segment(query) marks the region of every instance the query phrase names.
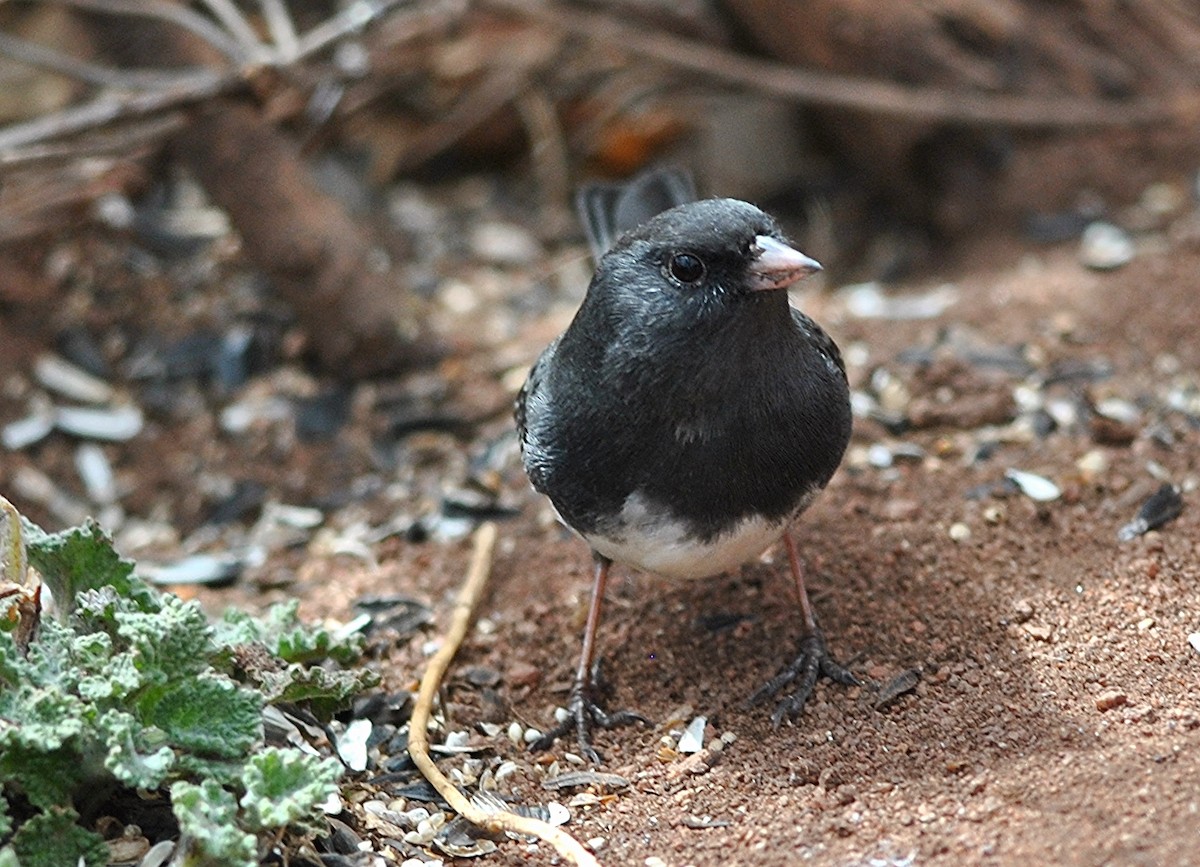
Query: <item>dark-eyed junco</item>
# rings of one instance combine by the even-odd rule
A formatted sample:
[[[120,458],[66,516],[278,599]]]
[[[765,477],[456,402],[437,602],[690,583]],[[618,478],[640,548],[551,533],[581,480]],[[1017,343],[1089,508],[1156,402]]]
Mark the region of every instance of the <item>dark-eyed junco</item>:
[[[785,542],[803,616],[799,656],[750,698],[754,704],[793,684],[772,715],[775,723],[799,713],[820,675],[850,685],[856,678],[831,658],[813,615],[789,526],[829,481],[847,447],[851,426],[848,386],[838,347],[814,321],[789,305],[786,287],[821,267],[788,244],[772,217],[747,202],[722,198],[693,201],[690,181],[680,173],[659,171],[623,190],[606,187],[583,192],[578,203],[599,261],[585,299],[569,327],[537,360],[517,400],[516,415],[524,466],[535,488],[549,498],[564,522],[588,542],[596,560],[594,586],[567,720],[534,745],[542,748],[574,729],[583,753],[598,762],[590,731],[642,719],[632,712],[606,713],[597,702],[594,680],[595,642],[609,566],[614,561],[668,577],[700,578],[736,568],[781,539]]]

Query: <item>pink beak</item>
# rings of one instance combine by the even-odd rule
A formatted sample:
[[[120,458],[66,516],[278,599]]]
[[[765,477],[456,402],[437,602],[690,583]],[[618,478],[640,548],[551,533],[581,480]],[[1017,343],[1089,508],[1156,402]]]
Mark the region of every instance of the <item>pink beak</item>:
[[[822,267],[818,262],[789,246],[769,236],[760,235],[755,238],[752,261],[749,270],[750,288],[756,291],[786,288],[804,277],[820,271]]]

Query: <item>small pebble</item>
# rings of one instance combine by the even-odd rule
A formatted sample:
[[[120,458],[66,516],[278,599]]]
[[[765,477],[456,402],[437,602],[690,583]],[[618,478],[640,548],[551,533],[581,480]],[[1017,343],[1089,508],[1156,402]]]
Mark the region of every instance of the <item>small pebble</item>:
[[[424,821],[428,820],[431,814],[427,808],[423,807],[416,807],[404,813],[409,823],[415,826]]]
[[[1094,480],[1102,475],[1108,470],[1110,462],[1107,453],[1100,449],[1092,449],[1079,458],[1076,462],[1076,467],[1086,480]]]
[[[606,843],[606,838],[599,836],[598,836],[587,839],[585,844],[589,850],[596,852],[603,848]]]
[[[838,294],[843,298],[847,311],[856,318],[876,318],[896,321],[933,319],[941,315],[958,300],[959,292],[954,286],[947,284],[921,294],[908,294],[897,296],[886,295],[877,282],[871,282],[844,287]]]
[[[1110,397],[1097,402],[1095,410],[1113,421],[1131,425],[1139,424],[1141,420],[1141,412],[1133,402],[1122,398]]]
[[[1109,690],[1102,693],[1096,698],[1095,703],[1097,710],[1104,712],[1125,705],[1128,701],[1128,697],[1125,693],[1115,690]]]
[[[1157,216],[1169,216],[1177,212],[1184,206],[1186,197],[1184,191],[1175,185],[1165,182],[1155,182],[1146,187],[1139,200],[1139,204],[1150,213]]]
[[[542,737],[542,733],[538,730],[532,727],[525,730],[523,735],[523,739],[526,744],[531,744],[533,743]]]
[[[509,665],[505,673],[505,680],[513,687],[533,686],[541,680],[541,672],[538,667],[526,662],[517,661]]]
[[[871,445],[868,449],[867,454],[868,463],[872,466],[879,469],[885,469],[891,467],[894,462],[894,457],[890,449],[886,446],[879,443]]]
[[[496,222],[484,222],[477,225],[471,235],[471,247],[476,256],[490,263],[505,265],[519,265],[535,261],[541,254],[541,249],[533,235],[523,227],[508,223]]]
[[[889,521],[905,521],[913,519],[920,513],[920,504],[917,500],[899,499],[892,499],[884,503],[880,511],[880,516]]]
[[[1025,631],[1032,637],[1037,640],[1045,642],[1049,642],[1053,635],[1052,628],[1043,624],[1026,623],[1024,626]]]
[[[960,522],[955,522],[948,530],[949,537],[956,542],[963,542],[969,540],[971,536],[971,530],[967,524]]]
[[[1013,604],[1013,608],[1014,618],[1017,623],[1025,623],[1030,620],[1035,612],[1034,606],[1030,600],[1026,599],[1018,599]]]
[[[1114,270],[1127,264],[1134,258],[1135,250],[1132,238],[1122,229],[1110,223],[1098,221],[1089,225],[1084,231],[1080,244],[1079,257],[1082,264],[1095,270]]]
[[[645,867],[667,867],[667,862],[661,858],[656,856],[650,856],[645,859],[644,862]]]
[[[523,729],[519,722],[513,721],[508,727],[506,734],[509,740],[513,743],[519,745],[523,740]]]
[[[1187,639],[1190,646],[1198,653],[1200,653],[1200,632],[1194,632],[1189,634]]]

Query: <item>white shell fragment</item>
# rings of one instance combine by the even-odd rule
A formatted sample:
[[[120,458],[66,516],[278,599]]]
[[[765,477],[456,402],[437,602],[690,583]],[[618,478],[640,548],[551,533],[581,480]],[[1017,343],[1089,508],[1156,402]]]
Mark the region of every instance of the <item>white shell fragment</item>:
[[[150,579],[153,583],[161,585],[208,585],[221,583],[236,578],[243,566],[241,559],[233,555],[217,556],[206,554],[199,554],[186,557],[172,564],[160,567],[142,566],[139,571]]]
[[[1061,490],[1054,482],[1040,475],[1014,469],[1007,469],[1004,476],[1018,486],[1021,492],[1031,499],[1040,502],[1046,502],[1058,499],[1061,495]]]
[[[565,824],[570,820],[571,816],[570,810],[565,806],[557,802],[549,802],[546,806],[548,814],[546,821],[551,825],[557,827]]]
[[[299,506],[270,501],[264,505],[263,513],[264,521],[269,518],[273,522],[300,529],[311,529],[320,525],[326,519],[324,514],[320,509]]]
[[[137,867],[161,867],[166,864],[169,858],[173,855],[176,844],[172,841],[161,841],[149,849],[138,863]]]
[[[244,434],[257,425],[286,420],[294,415],[292,405],[285,399],[277,397],[250,398],[225,406],[220,415],[220,426],[224,432],[232,434]]]
[[[37,412],[5,425],[0,432],[0,441],[7,450],[16,451],[27,447],[36,443],[48,435],[54,429],[54,417],[52,413],[46,412]]]
[[[102,448],[94,443],[84,443],[79,446],[74,455],[76,469],[92,502],[106,506],[116,501],[117,493],[115,477],[111,464]]]
[[[56,426],[63,431],[85,439],[93,439],[107,441],[128,441],[142,431],[144,424],[144,416],[138,407],[127,406],[111,408],[61,407],[56,410],[55,417]]]
[[[900,320],[921,320],[935,318],[943,313],[958,300],[959,292],[954,286],[946,284],[921,294],[908,294],[901,296],[891,296],[884,294],[879,283],[870,282],[844,287],[839,293],[843,298],[847,310],[853,317],[871,319]]]
[[[1134,242],[1127,232],[1111,223],[1096,221],[1087,226],[1082,236],[1079,253],[1080,261],[1087,267],[1096,270],[1114,270],[1127,264],[1134,258],[1135,252]]]
[[[679,739],[677,746],[677,751],[686,754],[698,753],[703,747],[703,738],[708,719],[704,716],[696,716],[688,725]]]
[[[1189,634],[1187,639],[1190,646],[1198,653],[1200,653],[1200,632],[1194,632]]]
[[[48,390],[75,401],[92,404],[104,404],[113,398],[114,392],[111,385],[61,358],[52,354],[43,354],[35,360],[33,370],[34,377],[38,383]]]
[[[366,770],[368,758],[367,743],[373,729],[373,723],[367,719],[355,719],[347,726],[345,732],[338,738],[337,747],[338,754],[350,769],[356,771]]]

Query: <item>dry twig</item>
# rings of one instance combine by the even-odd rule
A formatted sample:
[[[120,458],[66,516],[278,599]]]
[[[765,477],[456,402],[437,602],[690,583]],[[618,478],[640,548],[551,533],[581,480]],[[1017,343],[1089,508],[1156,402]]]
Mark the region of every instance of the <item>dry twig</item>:
[[[217,95],[232,87],[237,82],[214,72],[210,74],[198,74],[168,88],[154,91],[142,91],[121,95],[103,95],[89,102],[46,114],[25,122],[13,124],[0,130],[0,154],[6,154],[12,149],[48,141],[59,137],[96,129],[121,119],[144,117]]]
[[[479,809],[456,788],[440,771],[430,756],[427,729],[434,700],[444,675],[468,630],[474,610],[489,575],[497,532],[495,524],[489,522],[482,525],[476,533],[473,554],[465,582],[456,601],[449,630],[440,649],[431,659],[421,682],[409,729],[409,754],[423,775],[453,809],[469,821],[493,833],[510,833],[538,838],[552,845],[561,856],[574,864],[584,867],[599,867],[597,860],[573,837],[560,829],[542,821],[508,812],[492,813]]]
[[[90,63],[41,45],[0,32],[0,55],[5,55],[20,62],[64,75],[86,83],[100,86],[132,90],[152,90],[163,89],[191,79],[198,75],[208,75],[209,71],[201,69],[122,70],[109,68]]]
[[[141,17],[159,20],[188,30],[218,51],[235,65],[241,65],[258,59],[248,55],[245,47],[206,17],[183,5],[163,0],[51,0],[70,6],[100,13]]]
[[[814,72],[774,62],[752,58],[686,38],[625,24],[607,15],[535,0],[485,0],[485,4],[506,12],[540,20],[587,39],[598,41],[679,69],[801,102],[903,117],[908,120],[930,120],[972,125],[997,125],[1032,128],[1122,127],[1167,122],[1186,112],[1188,105],[1176,106],[1166,99],[1119,102],[1068,97],[1043,97],[913,86],[824,72]]]
[[[369,4],[353,4],[299,36],[282,0],[261,0],[275,44],[262,44],[240,11],[228,0],[205,0],[213,19],[184,6],[163,0],[46,0],[97,13],[148,18],[182,28],[217,51],[229,64],[224,68],[147,69],[141,70],[110,69],[73,58],[51,49],[0,33],[0,54],[31,65],[46,68],[87,83],[117,89],[91,100],[0,129],[0,153],[95,129],[123,119],[143,117],[192,104],[243,85],[259,66],[289,67],[305,59],[383,16],[406,0],[378,0]]]

